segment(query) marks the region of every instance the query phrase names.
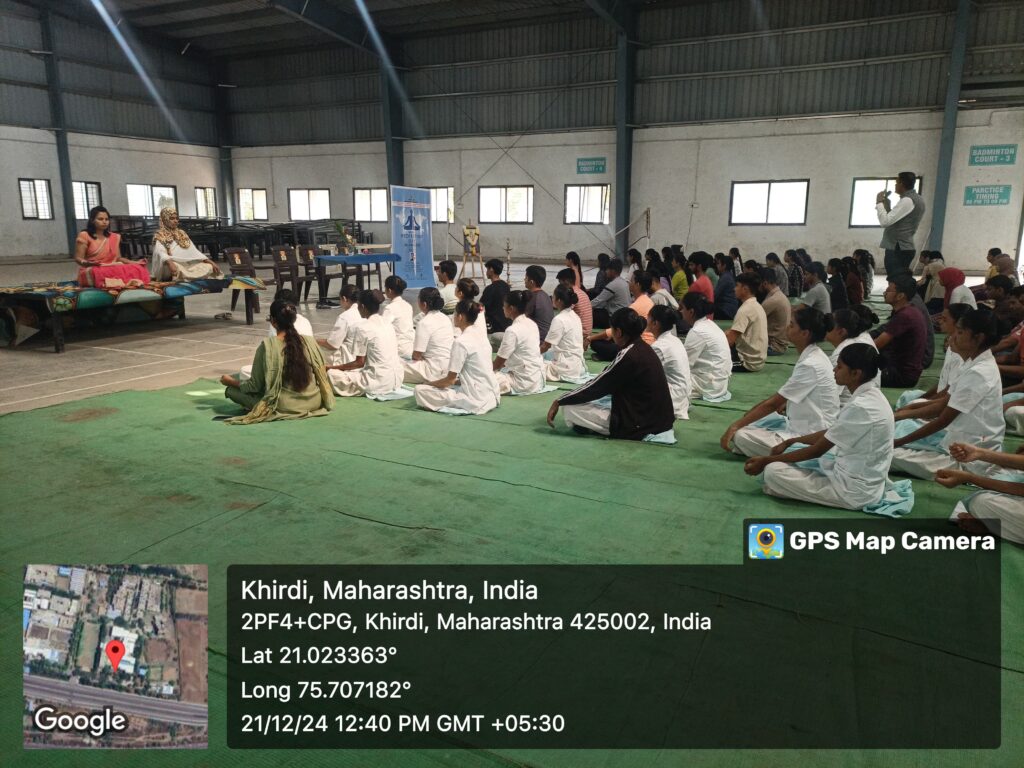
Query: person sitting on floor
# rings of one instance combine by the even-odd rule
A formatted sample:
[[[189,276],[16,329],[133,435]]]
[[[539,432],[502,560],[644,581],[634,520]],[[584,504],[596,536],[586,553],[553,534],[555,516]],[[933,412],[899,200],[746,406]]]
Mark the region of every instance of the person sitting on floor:
[[[400,388],[403,381],[404,371],[394,327],[388,318],[379,313],[384,297],[378,290],[362,290],[359,296],[358,310],[363,322],[356,328],[353,349],[355,357],[350,363],[326,366],[334,391],[338,396],[347,397],[368,395],[375,396],[390,393]]]
[[[756,476],[764,472],[764,493],[778,497],[791,498],[821,505],[849,509],[860,509],[878,503],[884,495],[893,451],[894,418],[886,396],[872,383],[878,372],[878,353],[872,344],[855,343],[843,348],[834,372],[835,383],[841,388],[853,392],[831,427],[812,434],[789,438],[776,445],[769,455],[751,457],[743,468],[748,475]],[[797,467],[797,462],[820,459],[817,469]],[[807,446],[787,453],[790,447],[799,443]],[[834,448],[834,457],[824,456]]]
[[[950,520],[966,531],[973,534],[996,533],[1006,540],[1019,544],[1024,544],[1024,482],[999,479],[958,469],[941,469],[936,474],[936,481],[949,489],[964,484],[971,484],[983,489],[963,500],[964,511],[955,508]],[[1019,477],[1024,473],[1024,454],[1020,448],[1016,454],[981,448],[964,443],[952,443],[950,447],[950,455],[961,465],[968,464],[999,467],[1012,471]],[[998,531],[990,531],[985,521],[995,521],[999,523]]]
[[[581,294],[572,286],[560,281],[553,294],[553,305],[556,312],[546,339],[541,345],[540,350],[546,359],[550,356],[550,361],[544,363],[545,378],[549,381],[560,381],[577,382],[587,373],[583,353],[584,332],[580,318],[573,309]],[[571,270],[563,270],[559,275],[566,273],[566,281],[575,278]]]
[[[408,358],[412,355],[415,330],[413,321],[414,313],[412,306],[403,298],[403,294],[407,287],[406,280],[396,275],[391,275],[384,281],[385,299],[382,311],[383,316],[390,322],[395,332],[400,356]]]
[[[674,421],[673,403],[663,367],[653,349],[640,339],[647,323],[632,308],[622,308],[611,317],[611,336],[620,349],[613,362],[593,380],[561,396],[552,403],[546,420],[553,429],[559,409],[564,407],[563,415],[566,425],[581,433],[595,433],[617,439],[641,440],[650,435],[658,435],[672,430]]]
[[[650,296],[652,279],[648,272],[640,270],[635,270],[628,285],[633,301],[629,307],[646,320],[650,310],[654,306]],[[610,361],[617,356],[619,347],[613,339],[610,327],[584,339],[584,346],[592,349],[595,360]],[[653,338],[648,332],[643,332],[642,339],[648,343],[653,342]]]
[[[790,321],[792,306],[781,287],[776,283],[780,272],[768,266],[761,270],[761,285],[758,292],[760,301],[766,317],[768,338],[767,356],[775,356],[784,354],[788,349],[787,329]],[[783,269],[780,274],[786,275]]]
[[[854,306],[862,304],[864,300],[864,287],[863,282],[857,262],[851,257],[845,257],[841,260],[846,269],[845,285],[850,306]]]
[[[783,297],[789,297],[789,274],[786,268],[782,263],[778,255],[774,252],[769,252],[765,257],[765,268],[773,270],[776,274],[776,278],[773,282],[782,293]],[[762,280],[764,280],[764,269],[762,269]]]
[[[541,342],[546,338],[554,312],[550,296],[542,289],[546,278],[546,270],[537,264],[526,267],[525,274],[525,287],[530,297],[524,314],[537,325]]]
[[[903,273],[889,279],[883,298],[892,308],[892,314],[887,324],[873,334],[877,348],[882,354],[882,387],[915,387],[925,366],[925,355],[929,322],[910,302],[917,294],[917,283],[910,274]]]
[[[833,368],[838,364],[839,356],[843,349],[853,344],[866,344],[877,350],[874,340],[867,331],[874,324],[878,322],[878,317],[864,305],[855,305],[851,308],[838,310],[832,314],[833,327],[826,335],[826,340],[835,347],[829,358]],[[845,387],[841,387],[839,393],[841,406],[846,404],[853,393]],[[876,386],[880,386],[881,374],[879,373],[874,382]]]
[[[344,284],[341,289],[339,295],[340,310],[333,326],[327,337],[316,339],[320,346],[328,350],[328,363],[332,365],[338,365],[350,362],[355,358],[354,350],[355,330],[362,321],[357,306],[359,291],[353,284]]]
[[[834,258],[829,260],[826,269],[828,277],[828,288],[832,312],[833,311],[850,307],[850,303],[846,285],[846,280],[848,272],[841,259]]]
[[[764,367],[769,344],[767,317],[764,309],[757,301],[756,294],[761,282],[760,277],[750,273],[745,273],[736,278],[736,296],[741,303],[735,314],[731,328],[725,334],[732,350],[733,372],[756,372]]]
[[[974,309],[966,312],[957,323],[954,346],[964,361],[959,373],[950,383],[948,400],[940,398],[908,415],[904,410],[897,414],[898,425],[892,469],[924,479],[932,479],[938,470],[958,467],[958,462],[949,454],[949,446],[955,442],[966,443],[990,450],[1001,450],[1005,431],[999,372],[990,349],[996,338],[996,321],[988,310]],[[987,474],[987,468],[980,467],[978,473]]]
[[[966,304],[973,308],[977,308],[977,302],[973,293],[965,285],[966,277],[962,270],[954,267],[946,267],[938,272],[938,279],[944,289],[944,306],[959,303]]]
[[[648,318],[648,329],[655,339],[651,345],[662,364],[669,387],[675,418],[685,420],[689,418],[688,413],[693,385],[688,356],[684,344],[673,332],[680,320],[678,311],[662,304],[652,308]]]
[[[937,384],[926,391],[917,389],[904,391],[899,397],[895,405],[897,417],[901,418],[900,411],[905,411],[902,417],[912,418],[913,414],[909,412],[930,404],[938,398],[948,399],[948,388],[958,375],[964,363],[963,359],[956,350],[955,343],[956,326],[960,319],[971,307],[966,304],[951,304],[940,313],[940,321],[941,331],[947,335],[944,359]]]
[[[991,306],[999,324],[999,333],[1005,336],[1018,324],[1024,319],[1024,310],[1014,292],[1016,288],[1008,276],[1002,275],[996,275],[986,281],[987,294],[986,303]]]
[[[484,309],[485,322],[492,346],[495,351],[500,344],[501,337],[509,323],[504,314],[504,299],[510,290],[510,284],[501,278],[504,265],[499,259],[490,259],[485,263],[486,275],[489,281],[483,290],[480,302]]]
[[[177,210],[172,207],[166,207],[159,212],[160,226],[154,234],[152,256],[151,273],[154,280],[188,281],[210,277],[222,277],[222,272],[217,265],[195,247],[186,232],[179,227],[179,218]]]
[[[452,343],[447,374],[437,380],[416,386],[414,392],[417,405],[427,410],[438,411],[444,408],[454,409],[479,416],[496,408],[500,401],[498,383],[492,368],[490,343],[485,335],[480,333],[474,326],[482,308],[478,303],[464,300],[457,305],[455,314],[456,324],[462,332]]]
[[[790,298],[799,298],[802,294],[804,290],[804,270],[795,250],[789,249],[784,252],[784,263],[787,270],[789,289],[786,294]]]
[[[719,402],[731,399],[729,384],[732,368],[729,343],[724,331],[707,316],[712,306],[704,295],[691,290],[684,297],[682,304],[682,313],[684,321],[691,326],[686,336],[685,343],[693,384],[692,397],[712,402]]]
[[[714,288],[714,319],[721,320],[732,320],[738,309],[739,301],[735,291],[735,276],[733,260],[728,256],[721,254],[715,256],[714,269],[718,276],[718,281]]]
[[[540,350],[541,341],[537,324],[526,315],[530,297],[527,291],[514,290],[506,296],[504,310],[511,323],[504,333],[501,344],[492,363],[501,394],[529,395],[539,393],[545,386],[544,368]]]
[[[583,277],[582,273],[581,260],[577,252],[571,251],[566,253],[564,264],[566,269],[567,268],[574,272],[576,279],[576,284],[582,287],[583,283]]]
[[[274,301],[282,301],[296,309],[296,318],[294,324],[296,332],[303,336],[315,337],[310,321],[298,311],[299,298],[297,293],[291,289],[281,288],[275,294]],[[243,382],[251,378],[252,364],[241,366],[239,379]],[[272,323],[268,322],[268,337],[273,338],[279,333]]]
[[[827,277],[824,266],[819,262],[811,262],[804,271],[804,284],[805,290],[799,299],[799,305],[813,308],[825,315],[831,314],[832,309],[831,298],[827,286]]]
[[[120,235],[110,231],[109,211],[101,205],[90,209],[86,229],[78,233],[75,243],[74,259],[79,265],[78,282],[81,287],[110,288],[131,288],[150,283],[150,276],[145,260],[132,261],[120,256]]]
[[[445,259],[439,262],[435,268],[438,281],[440,284],[439,292],[444,302],[442,312],[447,315],[452,315],[458,302],[456,294],[456,289],[455,282],[458,271],[458,267],[454,261]]]
[[[334,396],[325,367],[325,362],[317,342],[311,336],[300,336],[295,329],[296,310],[294,306],[282,301],[274,301],[270,308],[270,321],[278,333],[274,336],[263,340],[255,355],[250,378],[245,383],[229,375],[221,376],[221,382],[226,388],[224,396],[246,409],[247,414],[227,420],[228,424],[249,424],[275,420],[301,418],[326,415],[334,406]]]
[[[479,289],[474,280],[470,278],[463,277],[458,280],[456,284],[456,297],[459,302],[466,300],[472,302],[476,302],[476,298],[479,294]],[[481,311],[477,317],[475,328],[480,331],[486,336],[487,330],[485,312]],[[454,317],[452,317],[453,333],[454,337],[460,335],[461,331],[455,326]]]
[[[610,323],[610,317],[619,309],[627,307],[630,302],[630,295],[629,284],[621,275],[623,267],[621,260],[615,258],[610,260],[605,272],[607,280],[600,293],[592,300],[594,327],[608,328]]]
[[[704,251],[691,252],[688,261],[688,266],[694,277],[687,292],[694,292],[703,295],[707,300],[713,311],[715,302],[715,289],[708,274],[715,274],[712,257]]]
[[[563,269],[557,273],[556,278],[559,285],[563,285],[569,288],[575,293],[577,300],[571,307],[580,320],[582,331],[585,337],[591,335],[593,328],[593,310],[589,296],[575,283],[576,275],[573,270]]]
[[[808,306],[801,306],[794,311],[789,328],[789,338],[798,351],[798,360],[787,382],[773,395],[752,408],[742,417],[729,426],[719,442],[723,449],[748,456],[762,456],[767,454],[778,444],[792,437],[811,434],[830,428],[839,414],[839,391],[829,359],[819,346],[832,326],[831,318]],[[777,412],[784,407],[786,415],[781,417]]]
[[[688,273],[687,260],[685,255],[681,249],[672,251],[671,264],[674,270],[671,277],[671,287],[672,293],[677,302],[681,302],[690,287],[691,277]]]
[[[418,298],[418,304],[421,316],[416,328],[411,361],[403,361],[404,373],[404,382],[408,384],[419,384],[441,378],[447,371],[454,337],[452,324],[443,313],[444,300],[436,288],[427,287],[420,290]]]
[[[591,289],[585,289],[588,296],[592,301],[603,292],[605,286],[609,280],[607,271],[612,259],[610,255],[606,253],[599,253],[597,259],[597,266],[594,285]]]

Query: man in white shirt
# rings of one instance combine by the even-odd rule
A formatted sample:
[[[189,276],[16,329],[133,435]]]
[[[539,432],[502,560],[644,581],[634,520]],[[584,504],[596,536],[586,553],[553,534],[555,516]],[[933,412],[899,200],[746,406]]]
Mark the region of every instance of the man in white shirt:
[[[352,349],[355,356],[351,362],[326,366],[335,394],[344,397],[387,394],[400,388],[403,380],[403,366],[398,351],[397,337],[390,321],[379,313],[384,298],[379,290],[362,290],[358,304],[358,312],[363,321],[355,328]]]
[[[456,294],[456,288],[455,279],[458,272],[458,268],[455,262],[451,260],[443,260],[434,268],[438,278],[440,293],[445,302],[444,307],[442,310],[446,315],[453,315],[458,301]]]
[[[908,273],[916,252],[914,237],[926,210],[925,202],[914,189],[918,177],[913,172],[903,171],[898,174],[894,188],[900,199],[895,206],[890,206],[889,192],[881,190],[876,197],[876,212],[880,226],[884,227],[882,239],[880,244],[885,250],[885,266],[886,276],[890,280],[900,273]]]

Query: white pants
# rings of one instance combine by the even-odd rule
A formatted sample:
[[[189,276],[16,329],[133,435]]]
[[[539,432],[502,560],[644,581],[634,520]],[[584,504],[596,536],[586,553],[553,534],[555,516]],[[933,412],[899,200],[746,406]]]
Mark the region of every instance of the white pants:
[[[1024,406],[1015,406],[1005,410],[1005,420],[1010,431],[1019,435],[1024,435]]]
[[[610,435],[610,409],[593,403],[585,403],[577,405],[568,405],[560,407],[567,427],[578,426],[606,436]]]
[[[334,391],[338,396],[345,397],[355,397],[365,395],[362,372],[357,370],[351,371],[328,370],[328,375]]]
[[[923,479],[932,480],[939,470],[946,469],[960,468],[959,464],[947,453],[925,450],[920,450],[907,447],[899,447],[894,450],[890,471],[899,472]]]
[[[240,382],[244,382],[251,379],[251,375],[253,366],[250,364],[241,367],[240,372],[238,377]]]
[[[764,472],[764,490],[766,494],[783,498],[791,498],[815,504],[846,509],[860,509],[847,504],[836,491],[828,477],[820,472],[798,467],[793,464],[777,462],[768,465]]]
[[[437,411],[445,407],[458,408],[477,415],[484,414],[497,407],[498,403],[494,400],[484,403],[470,400],[462,391],[460,386],[452,386],[443,389],[423,384],[414,387],[414,393],[417,404],[422,408],[433,411]]]
[[[753,426],[746,426],[737,431],[733,439],[734,452],[750,457],[769,455],[774,447],[785,440],[795,436],[786,431],[773,431]]]
[[[543,386],[543,382],[541,382],[541,387],[535,392],[525,392],[517,388],[517,382],[514,376],[507,372],[507,368],[495,374],[499,387],[500,394],[508,394],[513,392],[526,395],[539,393]]]
[[[967,504],[967,508],[971,515],[981,520],[999,520],[1002,538],[1020,544],[1024,544],[1024,497],[985,491],[974,496]],[[955,511],[952,520],[957,519]]]
[[[432,361],[422,360],[415,361],[411,360],[403,360],[404,374],[404,383],[411,384],[423,384],[441,379],[448,371],[439,371],[437,366]],[[447,367],[447,360],[444,366]]]

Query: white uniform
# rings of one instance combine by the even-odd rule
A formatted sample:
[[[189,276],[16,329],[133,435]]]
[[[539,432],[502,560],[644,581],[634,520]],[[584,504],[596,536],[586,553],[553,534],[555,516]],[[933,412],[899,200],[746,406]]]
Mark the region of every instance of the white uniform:
[[[505,331],[497,356],[506,360],[504,369],[496,375],[501,394],[512,392],[518,395],[526,395],[538,393],[545,387],[545,375],[543,361],[540,352],[540,337],[538,325],[525,315],[519,315]]]
[[[1006,427],[1002,407],[1002,385],[999,371],[991,350],[986,350],[973,359],[966,360],[950,387],[948,406],[960,413],[947,427],[939,451],[903,446],[895,450],[891,469],[924,479],[932,479],[939,469],[960,468],[975,474],[986,475],[992,471],[992,466],[982,461],[961,465],[949,455],[949,447],[954,441],[1001,452]]]
[[[474,328],[478,330],[482,330],[485,335],[487,335],[487,331],[485,314],[482,310],[478,315],[476,320],[474,323]],[[458,337],[462,332],[455,324],[455,317],[453,314],[450,318],[454,337]]]
[[[954,288],[951,293],[949,303],[950,305],[960,303],[969,305],[972,309],[977,309],[977,304],[976,299],[972,291],[963,284]]]
[[[771,495],[848,509],[860,509],[878,502],[884,494],[893,452],[894,415],[884,394],[870,382],[860,386],[840,412],[837,420],[826,432],[825,437],[835,445],[834,459],[827,454],[820,459],[821,472],[801,468],[791,463],[774,463],[767,466],[764,473],[764,491]]]
[[[778,392],[786,401],[786,426],[779,430],[772,430],[752,425],[740,429],[734,436],[735,451],[747,456],[761,456],[769,454],[774,446],[786,439],[811,434],[830,427],[835,422],[839,412],[839,388],[836,384],[832,367],[826,354],[815,344],[810,344],[801,354],[789,379]]]
[[[156,241],[153,245],[150,267],[152,279],[160,281],[171,279],[171,269],[167,262],[173,261],[178,267],[178,277],[182,280],[198,279],[212,275],[215,268],[207,262],[209,257],[197,249],[191,242],[187,248],[183,248],[173,241],[169,249],[162,243]]]
[[[449,358],[453,343],[452,326],[449,318],[439,311],[431,311],[421,317],[417,325],[412,351],[422,353],[423,360],[403,362],[405,383],[416,384],[438,380],[448,373]]]
[[[413,307],[400,296],[387,301],[383,305],[382,315],[390,321],[395,331],[400,356],[408,358],[412,356],[415,331],[413,321]]]
[[[355,341],[355,329],[363,322],[363,318],[359,314],[357,305],[353,304],[350,308],[340,313],[327,337],[327,344],[333,349],[328,356],[327,363],[333,365],[347,364],[355,359],[354,347]]]
[[[692,376],[693,387],[692,396],[712,401],[727,399],[729,380],[732,369],[731,353],[726,334],[712,320],[702,318],[696,321],[686,337],[685,346]]]
[[[835,347],[829,357],[830,363],[834,369],[838,365],[839,356],[843,349],[853,344],[863,343],[870,345],[873,349],[877,349],[874,339],[866,332],[865,332],[853,338],[848,338]],[[852,396],[847,387],[844,386],[839,388],[840,405],[841,407],[848,403]],[[879,371],[872,383],[877,387],[881,387],[881,371]]]
[[[460,384],[442,389],[425,384],[415,386],[415,399],[420,407],[435,411],[445,407],[458,408],[480,416],[498,406],[500,399],[497,381],[493,371],[490,343],[486,337],[473,328],[464,333],[452,343],[449,367],[458,375]]]
[[[335,393],[340,396],[382,395],[401,388],[404,373],[395,332],[390,320],[378,314],[368,318],[355,329],[354,350],[356,357],[365,357],[364,366],[360,369],[348,371],[328,370]]]
[[[571,308],[559,311],[553,318],[545,341],[550,345],[552,360],[544,365],[546,379],[552,381],[577,381],[587,372],[583,354],[583,333],[581,319]]]
[[[964,364],[963,358],[957,353],[947,348],[936,389],[937,394],[946,391],[959,374]],[[910,404],[929,402],[922,397],[925,393],[925,390],[916,389],[904,391],[899,397],[894,407],[898,410]]]
[[[999,528],[1001,537],[1018,544],[1024,544],[1024,497],[987,491],[974,494],[966,504],[966,508],[972,515],[980,520],[997,520],[1000,524]],[[958,514],[955,510],[951,520],[955,520]]]
[[[669,387],[676,419],[688,419],[688,411],[690,403],[690,394],[692,390],[692,380],[688,356],[683,342],[668,332],[664,332],[650,345],[660,359],[665,372]]]

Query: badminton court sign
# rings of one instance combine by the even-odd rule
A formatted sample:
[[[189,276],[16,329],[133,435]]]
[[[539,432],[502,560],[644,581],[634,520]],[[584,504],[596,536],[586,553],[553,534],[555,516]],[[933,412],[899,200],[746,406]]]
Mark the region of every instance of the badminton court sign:
[[[577,174],[602,174],[606,173],[606,157],[588,157],[584,158],[577,158]]]

